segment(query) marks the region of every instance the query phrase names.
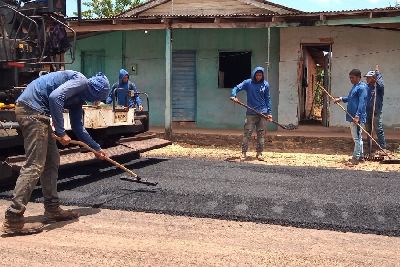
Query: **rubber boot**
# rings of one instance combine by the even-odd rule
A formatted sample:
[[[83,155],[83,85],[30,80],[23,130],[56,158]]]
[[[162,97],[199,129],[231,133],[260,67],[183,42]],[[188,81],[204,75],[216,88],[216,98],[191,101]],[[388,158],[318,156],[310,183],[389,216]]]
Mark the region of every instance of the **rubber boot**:
[[[73,220],[78,218],[79,216],[79,214],[71,210],[65,210],[61,208],[58,206],[54,207],[50,207],[52,208],[47,207],[47,209],[45,206],[44,218],[45,216],[45,221],[49,223],[63,221]]]
[[[245,161],[247,159],[246,152],[242,152],[241,156],[240,157],[240,161]]]
[[[5,218],[3,225],[3,231],[5,234],[14,235],[25,235],[36,234],[42,232],[44,226],[43,224],[38,222],[32,223],[25,223],[25,220],[23,215],[10,212],[11,211],[6,211]]]

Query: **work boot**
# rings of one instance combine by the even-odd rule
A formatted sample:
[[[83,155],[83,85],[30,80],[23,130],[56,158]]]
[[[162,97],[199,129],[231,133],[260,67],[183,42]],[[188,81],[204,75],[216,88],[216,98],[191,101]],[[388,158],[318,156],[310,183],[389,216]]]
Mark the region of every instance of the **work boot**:
[[[353,166],[358,165],[360,162],[361,161],[355,158],[351,158],[348,162],[348,165]]]
[[[18,214],[7,211],[6,210],[5,219],[3,225],[3,231],[5,234],[12,235],[25,235],[36,234],[42,232],[43,230],[44,225],[43,224],[38,222],[36,223],[25,223],[24,217],[22,214]]]
[[[257,152],[256,156],[257,160],[261,161],[265,161],[265,159],[262,153],[261,152]]]
[[[245,161],[247,159],[246,152],[242,152],[241,156],[240,157],[240,161]]]
[[[77,219],[79,216],[79,214],[71,210],[64,210],[58,206],[53,208],[45,208],[44,216],[46,221],[47,222],[55,222],[72,220]]]

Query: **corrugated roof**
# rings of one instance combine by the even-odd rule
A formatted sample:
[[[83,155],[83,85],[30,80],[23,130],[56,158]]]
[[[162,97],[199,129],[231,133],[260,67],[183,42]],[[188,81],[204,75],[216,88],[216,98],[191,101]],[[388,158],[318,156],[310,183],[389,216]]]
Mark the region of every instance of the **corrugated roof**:
[[[385,12],[396,11],[400,11],[400,7],[385,7],[383,8],[363,9],[342,10],[330,11],[325,11],[305,12],[296,12],[288,14],[285,14],[285,16],[307,15],[317,15],[321,14],[326,15],[333,14],[331,15],[347,14],[354,13],[373,12]]]
[[[182,13],[159,14],[155,13],[151,14],[151,16],[139,16],[142,18],[168,18],[179,17],[196,18],[225,17],[230,18],[241,17],[260,17],[267,16],[290,17],[294,17],[298,16],[301,17],[305,16],[330,15],[354,15],[354,13],[359,14],[370,12],[376,13],[395,12],[397,11],[400,12],[400,7],[390,7],[367,9],[340,10],[334,11],[306,12],[301,11],[294,9],[288,8],[268,1],[258,0],[252,0],[260,3],[264,3],[275,6],[279,8],[284,8],[293,11],[292,13],[278,14],[273,12],[247,13],[233,13],[213,12],[201,12],[201,10],[194,10],[190,12],[182,14]],[[151,3],[153,7],[167,2],[171,0],[151,0],[141,4],[132,9],[138,10],[141,8],[146,11],[149,7],[144,5]],[[123,18],[127,19],[132,18],[139,18],[135,15],[127,17],[119,15],[118,16],[87,19],[83,19],[86,21],[97,21],[119,19]],[[69,21],[73,21],[77,20],[76,16],[68,19]],[[122,13],[126,15],[126,12]]]
[[[215,16],[227,16],[231,17],[240,16],[248,16],[273,15],[293,13],[298,13],[300,11],[267,1],[261,0],[234,0],[230,1],[231,7],[219,1],[210,1],[207,4],[207,0],[187,1],[187,4],[193,5],[186,8],[186,3],[179,3],[179,0],[175,0],[175,6],[180,10],[174,10],[173,0],[151,0],[122,13],[118,17],[122,18],[135,17],[191,17],[202,16],[206,17]],[[238,7],[242,8],[239,10],[232,9],[232,3]],[[222,8],[215,8],[219,5]],[[185,5],[185,9],[181,7]]]

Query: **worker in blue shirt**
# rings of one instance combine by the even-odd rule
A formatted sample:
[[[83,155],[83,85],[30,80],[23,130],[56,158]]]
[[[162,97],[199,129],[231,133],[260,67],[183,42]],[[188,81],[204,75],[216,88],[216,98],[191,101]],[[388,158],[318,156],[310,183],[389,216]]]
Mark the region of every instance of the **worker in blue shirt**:
[[[231,94],[231,100],[238,102],[237,93],[243,90],[247,92],[247,105],[261,113],[267,115],[269,121],[272,121],[271,108],[271,101],[269,83],[264,78],[264,68],[260,67],[257,67],[253,70],[251,78],[244,81],[233,88]],[[255,127],[257,134],[256,158],[261,161],[265,160],[262,154],[264,147],[264,139],[266,124],[266,122],[264,118],[256,114],[253,110],[247,109],[242,146],[242,150],[241,161],[246,160],[247,156],[248,144]]]
[[[336,98],[335,101],[337,103],[342,101],[347,104],[347,110],[349,114],[346,114],[346,120],[349,124],[353,140],[355,145],[352,158],[349,160],[349,164],[353,165],[357,165],[364,160],[363,149],[362,131],[361,127],[366,123],[366,119],[367,115],[366,113],[367,95],[368,87],[366,83],[361,80],[361,71],[357,69],[353,69],[349,74],[349,78],[352,85],[353,85],[348,95],[349,96]]]
[[[382,114],[384,91],[384,84],[383,77],[379,69],[379,65],[376,65],[375,70],[371,70],[366,74],[364,76],[368,85],[368,92],[367,115],[366,130],[372,135],[374,130],[378,138],[378,143],[382,149],[386,149],[386,143],[383,126],[383,118]]]
[[[88,102],[99,101],[106,98],[109,93],[109,83],[107,77],[101,73],[89,79],[79,72],[68,70],[55,72],[43,75],[31,82],[16,101],[15,114],[24,138],[24,145],[26,156],[26,163],[21,169],[14,191],[11,205],[7,208],[3,225],[3,232],[13,234],[30,234],[40,232],[43,226],[41,223],[25,224],[23,215],[34,188],[40,178],[44,200],[45,218],[49,221],[61,221],[75,219],[79,215],[72,211],[61,209],[57,189],[57,181],[60,156],[53,134],[57,136],[61,144],[68,145],[71,139],[65,132],[63,116],[64,109],[68,109],[72,129],[76,137],[100,153],[96,156],[102,159],[106,156],[99,145],[90,136],[82,124],[82,105]],[[51,119],[55,130],[52,130]]]
[[[106,100],[106,104],[111,104],[115,95],[115,90],[121,89],[117,91],[117,104],[123,106],[131,108],[138,107],[138,111],[143,111],[142,101],[139,96],[139,92],[134,82],[129,81],[129,73],[125,69],[121,69],[119,73],[119,81],[114,84],[113,85],[109,95]],[[133,98],[129,96],[133,94]]]

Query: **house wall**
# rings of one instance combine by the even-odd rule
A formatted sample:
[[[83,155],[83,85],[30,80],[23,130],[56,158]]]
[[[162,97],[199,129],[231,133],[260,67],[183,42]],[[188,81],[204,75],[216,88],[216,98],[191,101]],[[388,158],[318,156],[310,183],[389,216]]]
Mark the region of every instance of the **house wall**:
[[[246,111],[241,107],[232,103],[229,99],[231,88],[218,88],[219,51],[239,51],[244,50],[252,52],[252,68],[259,66],[266,67],[267,57],[267,39],[268,33],[267,29],[178,29],[172,31],[173,42],[172,46],[173,50],[195,50],[197,54],[196,64],[197,80],[197,111],[196,126],[202,128],[242,128]],[[132,76],[140,90],[149,93],[151,109],[151,126],[164,126],[165,96],[165,30],[150,30],[146,31],[127,31],[123,39],[121,32],[107,33],[84,39],[78,41],[77,52],[79,56],[84,49],[102,48],[106,50],[106,73],[112,81],[117,80],[118,72],[124,61],[126,69],[131,72],[131,66],[137,66],[137,74]],[[273,105],[273,115],[277,116],[278,108],[278,85],[279,33],[279,29],[271,29],[270,80]],[[80,58],[77,58],[76,63],[70,67],[80,71]],[[241,92],[238,96],[245,102],[245,93]],[[122,51],[122,39],[126,40],[125,51]],[[271,129],[275,126],[270,125]]]
[[[297,61],[301,52],[301,43],[322,43],[333,40],[332,50],[333,54],[332,65],[332,95],[337,96],[343,96],[347,95],[351,87],[348,77],[349,71],[354,68],[359,68],[364,75],[369,69],[374,69],[376,64],[381,65],[381,71],[384,76],[385,82],[385,92],[383,112],[384,116],[384,125],[388,127],[400,124],[399,110],[400,92],[397,87],[400,82],[400,51],[398,45],[400,42],[400,32],[385,30],[372,29],[352,27],[298,27],[294,28],[286,28],[282,29],[280,34],[281,40],[279,70],[280,68],[279,81],[280,90],[279,93],[279,102],[278,115],[281,123],[298,123],[298,77],[297,71],[298,65]],[[346,126],[345,115],[342,110],[331,103],[330,110],[330,126]]]
[[[118,80],[118,73],[122,63],[122,36],[121,32],[113,32],[109,33],[105,33],[90,37],[78,40],[76,46],[76,50],[75,61],[70,65],[66,65],[66,69],[70,69],[79,71],[83,71],[82,68],[82,52],[95,51],[104,50],[105,54],[105,73],[109,79],[111,83]],[[69,57],[68,53],[66,56]]]

